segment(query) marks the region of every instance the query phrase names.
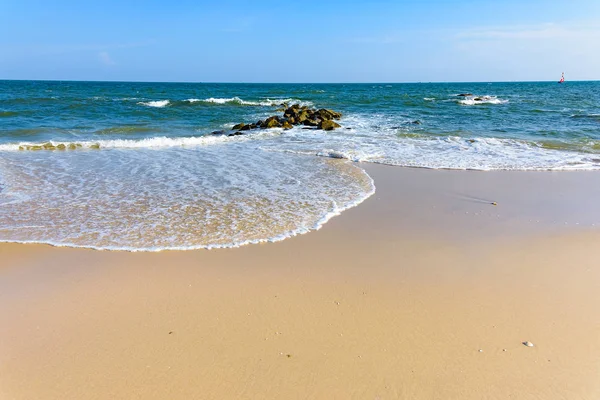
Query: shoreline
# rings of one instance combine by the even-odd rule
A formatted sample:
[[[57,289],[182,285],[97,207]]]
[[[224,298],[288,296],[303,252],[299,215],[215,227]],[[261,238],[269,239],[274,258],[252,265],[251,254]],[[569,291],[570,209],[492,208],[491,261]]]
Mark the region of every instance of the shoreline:
[[[378,190],[364,202],[331,219],[320,229],[282,241],[227,249],[148,252],[96,251],[36,244],[0,244],[0,397],[23,399],[111,398],[178,399],[201,398],[359,398],[464,399],[499,398],[591,399],[600,396],[600,319],[595,311],[600,304],[600,271],[597,267],[600,211],[593,201],[600,197],[600,174],[592,172],[472,171],[434,170],[359,164],[373,179]],[[522,345],[525,340],[535,343],[533,349]]]

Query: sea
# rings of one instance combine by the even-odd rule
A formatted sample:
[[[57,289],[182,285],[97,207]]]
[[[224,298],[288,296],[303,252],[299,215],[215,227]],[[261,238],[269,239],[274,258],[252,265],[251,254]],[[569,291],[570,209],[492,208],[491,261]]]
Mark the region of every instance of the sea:
[[[600,82],[421,83],[399,84],[276,84],[160,83],[41,81],[0,81],[0,242],[42,243],[107,250],[150,251],[229,247],[280,240],[319,229],[331,218],[361,203],[376,191],[376,184],[362,167],[367,163],[437,169],[482,170],[600,170]],[[284,131],[279,128],[248,131],[239,136],[217,135],[213,131],[231,132],[233,124],[254,122],[272,115],[282,115],[281,104],[331,109],[342,113],[341,128],[328,132],[298,127]]]

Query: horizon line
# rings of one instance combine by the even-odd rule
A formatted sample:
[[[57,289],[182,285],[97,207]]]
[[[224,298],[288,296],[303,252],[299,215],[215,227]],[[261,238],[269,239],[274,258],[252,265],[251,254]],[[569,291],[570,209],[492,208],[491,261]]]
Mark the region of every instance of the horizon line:
[[[401,82],[399,81],[393,82],[374,81],[350,82],[260,82],[226,81],[146,81],[142,80],[138,81],[118,80],[88,80],[66,79],[0,79],[0,81],[17,82],[25,82],[29,81],[40,82],[68,82],[91,83],[149,83],[172,84],[237,84],[276,85],[286,85],[309,84],[317,85],[322,84],[348,84],[346,85],[360,84],[455,84],[499,83],[558,83],[558,80],[511,80],[505,81],[501,80],[495,81],[410,81]],[[566,80],[565,83],[572,82],[598,82],[600,79],[589,79],[577,80]]]

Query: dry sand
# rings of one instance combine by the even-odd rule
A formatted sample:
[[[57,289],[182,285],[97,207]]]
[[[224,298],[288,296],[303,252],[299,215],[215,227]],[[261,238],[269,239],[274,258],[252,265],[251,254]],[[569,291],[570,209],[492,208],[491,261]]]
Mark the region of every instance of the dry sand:
[[[277,243],[222,250],[150,253],[105,252],[34,245],[0,244],[0,399],[350,399],[599,399],[600,395],[600,242],[599,173],[552,173],[441,171],[365,166],[377,184],[377,193],[363,204],[330,221],[322,230]]]

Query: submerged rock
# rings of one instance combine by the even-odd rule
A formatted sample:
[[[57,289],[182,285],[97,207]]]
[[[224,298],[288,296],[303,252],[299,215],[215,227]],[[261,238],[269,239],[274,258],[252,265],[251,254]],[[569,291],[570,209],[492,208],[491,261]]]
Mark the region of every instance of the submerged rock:
[[[241,123],[234,125],[231,130],[239,130],[245,126],[247,124]]]

